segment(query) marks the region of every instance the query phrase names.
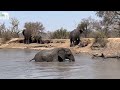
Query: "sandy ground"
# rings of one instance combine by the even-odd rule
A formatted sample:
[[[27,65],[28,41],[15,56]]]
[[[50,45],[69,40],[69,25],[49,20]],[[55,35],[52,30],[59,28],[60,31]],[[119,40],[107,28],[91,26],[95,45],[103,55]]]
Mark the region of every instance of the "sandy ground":
[[[37,50],[50,49],[62,47],[66,48],[70,48],[72,52],[77,54],[78,53],[84,53],[82,52],[91,54],[96,53],[109,53],[107,54],[119,53],[120,49],[120,38],[109,38],[108,40],[109,42],[107,43],[107,47],[103,49],[96,50],[92,50],[91,47],[91,46],[93,43],[94,39],[93,38],[84,38],[81,40],[87,40],[89,39],[90,43],[89,42],[88,46],[84,47],[74,46],[76,47],[70,47],[70,43],[69,39],[52,39],[53,43],[45,44],[35,44],[37,43],[28,44],[18,43],[18,41],[24,39],[22,38],[14,38],[4,44],[1,44],[1,38],[0,41],[0,49],[8,48],[12,48],[19,49],[17,48],[22,49],[32,49]]]

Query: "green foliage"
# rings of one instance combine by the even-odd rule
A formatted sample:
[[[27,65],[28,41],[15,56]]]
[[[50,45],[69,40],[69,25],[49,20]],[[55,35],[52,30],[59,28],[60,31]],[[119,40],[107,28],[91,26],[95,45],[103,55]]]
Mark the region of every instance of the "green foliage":
[[[30,31],[31,34],[32,32],[32,37],[36,36],[38,33],[39,32],[43,32],[43,31],[45,28],[41,22],[26,22],[24,26],[25,29]]]
[[[26,22],[24,26],[24,28],[28,29],[26,30],[39,31],[43,31],[44,29],[44,27],[42,23],[40,22]]]
[[[96,46],[99,47],[103,47],[101,48],[105,47],[108,41],[107,40],[105,33],[100,32],[96,32],[96,34],[94,36],[95,41],[94,42],[92,46],[92,47]]]
[[[89,35],[92,31],[91,30],[91,26],[93,19],[90,17],[86,18],[83,18],[79,24],[78,24],[77,28],[78,30],[82,30],[84,32],[82,33],[86,39],[88,37],[91,35]]]
[[[54,39],[68,39],[69,37],[70,31],[69,33],[66,29],[60,28],[62,29],[59,29],[55,31],[51,34],[51,38]]]

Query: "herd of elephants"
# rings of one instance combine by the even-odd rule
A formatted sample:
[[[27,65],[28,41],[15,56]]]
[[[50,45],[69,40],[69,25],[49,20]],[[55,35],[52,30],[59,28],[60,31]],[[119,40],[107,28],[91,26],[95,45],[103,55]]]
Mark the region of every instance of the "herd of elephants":
[[[36,54],[34,58],[31,60],[29,61],[35,60],[37,62],[63,62],[67,60],[71,62],[74,62],[75,60],[74,56],[69,48],[54,48],[56,49],[46,50],[42,50]],[[33,42],[39,43],[42,44],[44,43],[42,39],[41,38],[40,32],[38,32],[33,38],[35,39],[32,39],[32,34],[29,30],[25,29],[24,29],[22,33],[24,37],[24,42],[25,44],[29,44]],[[78,29],[78,28],[70,32],[70,37],[69,35],[70,41],[70,47],[77,45],[80,43],[80,35],[83,31]]]

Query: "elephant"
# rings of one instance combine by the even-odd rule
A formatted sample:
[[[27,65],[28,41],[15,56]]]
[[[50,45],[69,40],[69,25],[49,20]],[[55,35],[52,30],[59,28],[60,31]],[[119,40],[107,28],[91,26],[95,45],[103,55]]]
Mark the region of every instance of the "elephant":
[[[43,42],[47,44],[51,43],[51,41],[49,40],[44,40]]]
[[[77,45],[80,43],[80,35],[83,31],[84,30],[75,29],[74,30],[70,32],[70,37],[69,35],[70,41],[70,47]]]
[[[22,33],[24,37],[24,43],[26,44],[30,44],[32,41],[32,35],[30,30],[24,29],[22,32]]]
[[[33,37],[33,42],[42,44],[42,38],[39,32],[34,36]]]
[[[53,48],[55,49],[47,50],[42,50],[36,54],[32,60],[29,61],[35,60],[37,62],[63,62],[67,61],[67,58],[70,62],[74,62],[75,60],[75,59],[70,49],[68,48]]]
[[[52,42],[49,40],[41,40],[41,43],[39,44],[48,44]]]

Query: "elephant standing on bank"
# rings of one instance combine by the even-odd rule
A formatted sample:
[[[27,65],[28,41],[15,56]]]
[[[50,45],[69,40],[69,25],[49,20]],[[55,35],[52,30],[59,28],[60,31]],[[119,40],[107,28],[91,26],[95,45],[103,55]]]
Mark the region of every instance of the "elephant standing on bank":
[[[36,33],[37,34],[33,34],[34,32],[31,30],[24,29],[22,33],[24,37],[24,43],[27,44],[34,43],[38,43],[42,44],[42,39],[41,35],[39,31],[37,32]]]
[[[37,62],[63,62],[67,60],[65,59],[69,59],[69,61],[73,61],[74,63],[75,59],[70,49],[66,48],[54,48],[56,49],[46,50],[42,50],[36,54],[34,58],[31,60],[29,61],[35,60]]]
[[[40,32],[38,32],[38,34],[37,32],[35,36],[34,34],[33,41],[33,42],[42,44],[42,38]]]
[[[24,43],[26,44],[30,44],[32,41],[32,34],[30,30],[24,29],[22,33],[24,37]]]
[[[80,43],[80,35],[83,31],[78,29],[74,29],[74,30],[70,32],[70,47],[77,45]]]

